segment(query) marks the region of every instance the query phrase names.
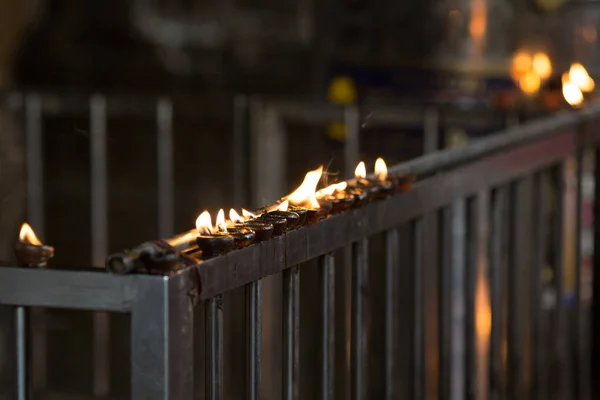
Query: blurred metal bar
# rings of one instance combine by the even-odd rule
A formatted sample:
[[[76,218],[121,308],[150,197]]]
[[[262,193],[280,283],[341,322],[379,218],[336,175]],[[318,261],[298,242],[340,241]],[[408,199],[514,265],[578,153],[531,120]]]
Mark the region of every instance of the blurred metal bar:
[[[345,143],[344,146],[344,162],[345,168],[344,175],[348,178],[354,176],[354,170],[359,161],[360,153],[360,115],[358,107],[354,106],[346,106],[344,110]]]
[[[423,148],[425,154],[433,152],[439,149],[439,140],[440,136],[439,131],[439,113],[437,109],[433,107],[425,109],[424,122],[423,128],[424,130],[424,137]]]
[[[93,95],[90,100],[90,126],[91,136],[90,140],[91,176],[91,218],[92,266],[104,267],[104,261],[107,255],[108,245],[107,185],[107,165],[106,130],[107,119],[106,110],[106,99],[100,95]],[[93,371],[93,392],[97,397],[106,397],[110,391],[110,316],[106,313],[96,312],[93,317],[93,332],[94,336],[93,353],[94,366]]]
[[[16,355],[17,377],[16,376],[17,396],[17,400],[29,400],[28,362],[27,341],[27,308],[20,306],[15,308],[15,315],[16,323],[15,327],[16,339]]]
[[[496,189],[492,201],[492,216],[490,242],[490,253],[491,307],[492,323],[490,335],[490,399],[497,399],[506,398],[506,379],[507,367],[505,351],[507,345],[508,289],[507,249],[508,225],[508,201],[509,189],[506,185]]]
[[[300,317],[299,313],[300,301],[299,296],[300,292],[299,283],[300,273],[298,265],[285,270],[283,273],[283,329],[284,339],[283,362],[283,394],[282,398],[285,400],[295,400],[299,399],[299,322]]]
[[[467,398],[476,398],[477,373],[476,366],[476,351],[475,347],[476,343],[475,298],[476,274],[477,252],[477,200],[475,196],[467,200],[467,241],[466,286],[465,296],[466,298],[466,363],[466,388]]]
[[[532,304],[532,333],[533,337],[532,356],[532,399],[548,399],[547,382],[548,378],[547,371],[548,358],[545,349],[544,333],[548,327],[544,325],[543,311],[542,307],[543,285],[543,277],[542,273],[546,266],[547,242],[547,237],[548,229],[547,225],[548,199],[544,192],[547,187],[546,174],[544,171],[537,173],[534,177],[534,201],[535,206],[533,215],[534,237],[534,256],[532,266],[532,284],[531,288],[532,294],[531,300]]]
[[[248,139],[246,129],[248,125],[248,113],[249,101],[247,96],[243,95],[237,95],[234,97],[233,110],[233,199],[234,204],[239,205],[247,202],[247,160]]]
[[[423,220],[419,219],[412,223],[410,236],[411,238],[411,252],[412,254],[411,267],[414,271],[413,281],[414,291],[414,323],[413,346],[412,395],[413,399],[425,399],[424,384],[425,386],[425,355],[424,324],[423,287],[423,250],[424,246],[423,239]]]
[[[27,189],[27,216],[29,223],[35,231],[39,239],[43,242],[45,235],[44,163],[43,139],[42,134],[43,117],[42,112],[42,98],[37,94],[30,94],[25,97],[26,137]],[[34,390],[45,388],[47,375],[47,346],[46,329],[44,321],[44,311],[40,309],[31,309],[30,316],[32,332],[32,385]]]
[[[207,392],[205,397],[209,400],[219,400],[223,399],[223,363],[224,359],[223,354],[223,300],[222,295],[218,295],[206,302],[207,330],[206,338],[208,347],[206,352],[208,365],[207,368],[207,375],[206,386]]]
[[[193,281],[189,272],[183,272],[173,276],[160,276],[138,275],[132,278],[132,287],[136,294],[131,309],[131,399],[165,399],[192,400],[194,396],[194,362],[194,330],[193,309],[188,292],[193,289]],[[215,299],[213,311],[215,332],[220,340],[221,302]],[[113,276],[113,278],[125,278],[122,276]],[[220,356],[217,361],[222,360]]]
[[[386,298],[385,322],[386,326],[385,337],[385,369],[386,377],[385,381],[386,389],[385,393],[386,399],[390,400],[398,397],[396,386],[397,373],[396,361],[399,355],[397,343],[398,339],[396,334],[397,318],[398,313],[397,306],[398,300],[397,269],[401,268],[399,246],[399,237],[397,228],[385,232],[385,249],[386,253],[385,264],[385,277],[386,283],[385,292]]]
[[[248,374],[248,400],[258,400],[260,397],[262,354],[262,281],[258,280],[246,285],[246,302],[248,311],[247,315],[248,331],[247,335],[248,341],[247,348],[248,360],[247,358]]]
[[[600,224],[596,222],[594,225],[594,235],[593,242],[594,250],[592,272],[592,299],[591,322],[591,337],[593,338],[591,342],[591,376],[596,377],[600,376],[600,337],[600,279],[596,278],[600,276]],[[600,221],[600,148],[595,147],[594,164],[594,200],[593,215],[594,221]],[[591,397],[595,399],[600,398],[600,379],[592,379]]]
[[[440,280],[440,387],[439,394],[441,399],[445,400],[453,398],[452,383],[454,377],[452,373],[453,349],[452,343],[453,337],[452,326],[453,328],[453,307],[455,303],[453,301],[453,244],[453,206],[446,206],[442,211],[440,227],[441,237],[441,257]]]
[[[365,238],[352,244],[352,265],[353,269],[352,290],[352,322],[351,345],[351,400],[367,400],[367,374],[368,314],[368,239]]]
[[[166,98],[160,98],[157,104],[157,159],[158,181],[158,231],[159,237],[165,238],[174,235],[174,180],[173,170],[174,166],[173,155],[173,107],[170,99]]]
[[[475,399],[489,399],[489,375],[491,316],[490,295],[489,256],[488,252],[490,229],[490,198],[489,191],[485,190],[478,193],[476,200],[476,230],[477,240],[476,245],[474,298],[475,312],[475,371],[476,375],[475,386]]]
[[[334,393],[335,361],[335,259],[333,254],[327,254],[319,257],[319,269],[321,284],[321,315],[322,319],[321,324],[321,400],[333,400],[335,395]]]

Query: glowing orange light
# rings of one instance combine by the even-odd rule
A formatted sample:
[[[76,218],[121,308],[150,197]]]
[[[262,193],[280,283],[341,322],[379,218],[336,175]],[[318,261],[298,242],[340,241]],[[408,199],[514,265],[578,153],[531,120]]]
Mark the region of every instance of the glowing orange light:
[[[562,91],[564,97],[568,104],[575,107],[580,106],[584,99],[582,91],[576,85],[569,81],[563,84]]]
[[[378,179],[383,181],[387,178],[388,172],[387,167],[385,162],[382,158],[378,158],[375,163],[375,167],[374,168],[375,174],[378,178]]]
[[[548,56],[544,53],[540,52],[535,54],[532,61],[532,66],[533,70],[541,79],[545,79],[549,78],[552,72],[552,65],[550,60]]]
[[[347,182],[341,182],[339,183],[333,184],[316,192],[316,196],[318,199],[332,194],[337,191],[341,191],[345,190],[347,186]]]
[[[226,233],[227,231],[225,216],[224,211],[223,209],[220,209],[218,213],[216,218],[216,222],[214,230]]]
[[[289,207],[289,200],[286,200],[282,202],[275,207],[275,210],[283,211],[287,211]]]
[[[364,162],[362,160],[357,166],[354,173],[356,178],[365,178],[366,176],[366,167]]]
[[[23,223],[21,229],[20,228],[19,238],[20,242],[25,243],[27,243],[38,246],[43,245],[37,237],[34,231],[28,223]]]
[[[514,80],[518,81],[523,75],[531,70],[533,61],[531,55],[527,52],[523,50],[520,50],[513,56],[511,64],[511,75]]]
[[[242,223],[244,222],[244,218],[241,216],[232,208],[229,212],[229,219],[234,223]]]
[[[541,83],[540,77],[533,71],[529,71],[522,76],[519,80],[519,85],[524,94],[531,95],[537,93],[540,87]]]
[[[583,65],[579,63],[575,63],[570,66],[568,77],[571,83],[575,85],[583,92],[589,92],[593,90],[595,86],[593,79],[589,75],[587,71]]]
[[[208,211],[203,211],[197,218],[195,223],[198,234],[203,235],[210,235],[213,233],[212,222],[210,214]]]
[[[307,207],[307,208],[316,209],[320,207],[315,194],[317,186],[321,178],[323,166],[307,173],[303,182],[294,192],[287,196],[287,200],[293,205]]]
[[[253,218],[257,218],[257,215],[254,214],[242,208],[242,213],[243,217],[247,220]]]

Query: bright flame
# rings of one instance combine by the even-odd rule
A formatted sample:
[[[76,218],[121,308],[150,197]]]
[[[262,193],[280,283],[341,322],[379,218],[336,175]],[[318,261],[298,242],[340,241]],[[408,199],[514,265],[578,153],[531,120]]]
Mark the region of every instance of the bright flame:
[[[213,233],[212,222],[210,214],[208,211],[205,211],[200,214],[196,220],[196,223],[195,223],[198,234],[203,235],[209,235]]]
[[[19,234],[19,238],[20,242],[27,243],[37,246],[43,245],[42,244],[37,237],[35,233],[31,227],[28,223],[23,223]]]
[[[519,80],[519,85],[521,89],[525,94],[530,95],[535,94],[539,90],[541,83],[540,77],[533,71],[530,71],[521,76]]]
[[[234,223],[243,223],[245,219],[241,216],[232,208],[229,212],[229,219]]]
[[[315,194],[317,198],[321,198],[325,196],[332,195],[333,193],[337,191],[341,191],[345,190],[347,186],[347,182],[342,182],[334,184],[333,184],[316,192]]]
[[[364,162],[362,160],[357,166],[355,170],[355,177],[358,178],[365,178],[366,176],[366,167]]]
[[[247,220],[253,218],[257,218],[257,215],[254,214],[242,208],[242,214],[245,220]]]
[[[303,182],[293,193],[287,196],[287,200],[294,205],[307,207],[313,209],[319,208],[320,206],[315,195],[316,188],[321,178],[323,166],[307,173]]]
[[[571,65],[568,76],[571,83],[575,85],[583,92],[589,92],[593,90],[595,86],[593,79],[589,75],[583,64],[575,63]]]
[[[220,209],[217,215],[216,219],[216,223],[214,229],[214,231],[218,232],[219,231],[226,233],[227,231],[225,218],[225,214],[223,209]]]
[[[387,177],[388,172],[387,167],[385,162],[382,158],[378,158],[375,163],[374,171],[379,180],[385,180]]]
[[[275,210],[282,211],[287,211],[289,207],[289,200],[286,200],[284,201],[275,207]]]
[[[513,56],[511,64],[511,75],[514,79],[518,81],[524,74],[531,70],[533,61],[531,55],[524,50],[519,51]]]
[[[563,95],[566,101],[572,106],[579,106],[583,101],[583,94],[579,87],[572,83],[573,82],[567,81],[569,82],[564,83],[562,89]]]
[[[544,53],[540,52],[535,54],[533,58],[532,64],[533,70],[541,79],[545,79],[549,78],[552,72],[552,65],[550,60],[548,56]]]

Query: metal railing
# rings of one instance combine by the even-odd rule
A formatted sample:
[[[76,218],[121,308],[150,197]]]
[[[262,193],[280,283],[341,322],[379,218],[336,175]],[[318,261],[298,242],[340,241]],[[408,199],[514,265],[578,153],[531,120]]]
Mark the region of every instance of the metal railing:
[[[597,348],[586,326],[599,327],[600,318],[591,319],[589,300],[582,297],[580,243],[582,150],[596,146],[599,138],[595,128],[600,118],[599,105],[576,112],[567,112],[503,132],[461,148],[438,152],[391,168],[392,173],[411,172],[420,178],[410,191],[325,220],[274,239],[209,260],[168,276],[144,275],[117,276],[94,270],[43,270],[9,267],[0,269],[0,305],[80,309],[131,314],[131,391],[133,399],[191,399],[195,395],[211,399],[223,398],[226,385],[244,384],[247,399],[265,398],[261,386],[268,380],[281,380],[281,393],[274,398],[312,398],[301,380],[301,358],[310,352],[318,362],[318,397],[325,399],[349,397],[353,399],[383,398],[549,398],[585,398],[590,396],[590,366],[598,367]],[[245,364],[242,381],[225,382],[225,352],[223,296],[243,286],[246,292]],[[262,339],[262,279],[280,275],[283,283],[281,371],[264,371],[262,357],[273,350]],[[312,259],[318,261],[318,282],[310,295],[320,304],[309,315],[318,328],[317,340],[302,339],[300,282]],[[383,233],[383,263],[372,263],[370,245]],[[350,264],[340,263],[336,251],[351,246]],[[206,329],[200,341],[193,329],[201,317]],[[550,307],[543,300],[549,287],[556,300]],[[541,280],[547,265],[553,273],[549,281]],[[205,348],[202,358],[193,357],[198,348]],[[375,282],[368,282],[374,273],[384,274]],[[378,367],[383,371],[383,378],[373,376]],[[597,254],[593,270],[598,270],[600,263]],[[384,339],[378,348],[375,343],[380,336]],[[341,286],[337,275],[346,276]],[[572,301],[564,301],[570,292]]]

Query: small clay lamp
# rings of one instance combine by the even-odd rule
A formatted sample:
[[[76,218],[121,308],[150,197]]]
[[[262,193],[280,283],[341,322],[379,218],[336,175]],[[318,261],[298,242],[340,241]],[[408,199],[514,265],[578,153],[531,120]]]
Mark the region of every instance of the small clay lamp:
[[[345,191],[347,187],[347,182],[342,182],[333,184],[321,190],[317,191],[316,195],[321,206],[331,205],[329,212],[332,214],[337,214],[345,211],[349,209],[355,201],[355,196]]]
[[[377,180],[367,178],[366,173],[366,168],[364,162],[361,161],[357,166],[355,170],[355,178],[348,181],[348,188],[353,189],[355,188],[360,189],[366,193],[369,200],[375,200],[379,198],[382,188]]]
[[[54,255],[54,247],[42,244],[29,224],[24,223],[21,228],[19,236],[19,240],[15,246],[15,255],[20,266],[29,267],[45,267],[49,259],[51,259]]]
[[[217,217],[217,226],[213,227],[210,215],[206,210],[197,218],[196,223],[198,234],[196,241],[202,253],[202,258],[205,259],[228,253],[234,248],[234,238],[226,233],[219,231],[219,226],[223,227],[225,223],[224,212],[220,210]],[[220,231],[224,231],[222,227]]]
[[[242,210],[243,217],[238,214],[234,209],[230,209],[229,214],[232,229],[250,229],[254,235],[253,242],[261,242],[267,240],[272,236],[273,230],[273,225],[266,222],[263,222],[256,220],[256,215],[243,209]],[[228,226],[228,232],[232,231]]]
[[[264,213],[257,218],[251,221],[257,221],[257,222],[269,224],[273,226],[273,228],[271,236],[274,237],[282,235],[285,231],[287,226],[287,222],[286,218],[282,217],[269,215],[268,213]]]
[[[288,232],[297,228],[300,217],[296,212],[287,211],[279,210],[274,210],[266,213],[261,216],[261,220],[266,221],[265,217],[270,218],[274,217],[277,218],[281,218],[285,219],[286,223],[285,232]]]
[[[255,239],[255,233],[249,228],[242,224],[237,226],[235,225],[225,228],[228,230],[225,232],[221,232],[227,234],[233,238],[234,242],[234,247],[237,249],[246,247],[253,243]]]

